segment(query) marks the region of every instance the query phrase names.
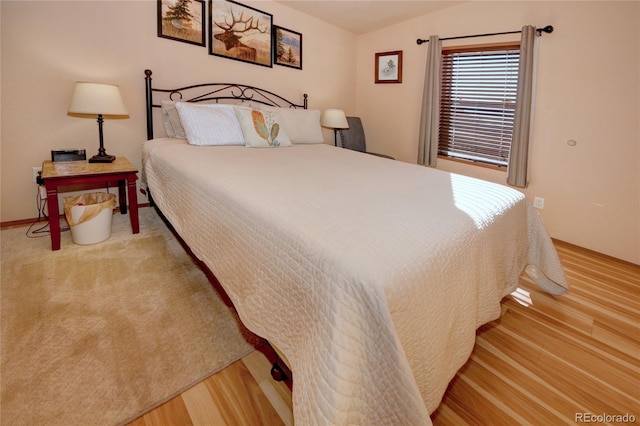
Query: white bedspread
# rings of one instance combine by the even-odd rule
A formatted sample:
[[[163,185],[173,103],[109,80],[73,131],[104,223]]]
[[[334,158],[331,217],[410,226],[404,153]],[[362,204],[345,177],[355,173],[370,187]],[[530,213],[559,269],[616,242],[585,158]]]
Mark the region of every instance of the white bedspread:
[[[538,283],[554,295],[565,291],[566,281],[556,253],[540,219],[521,193],[508,187],[419,166],[371,156],[326,145],[295,146],[290,148],[260,149],[236,146],[196,147],[177,140],[146,141],[143,156],[145,178],[155,202],[195,253],[214,273],[234,303],[245,326],[274,343],[287,357],[294,375],[294,418],[297,424],[373,425],[377,424],[416,425],[430,424],[429,413],[436,409],[453,375],[467,360],[475,343],[475,328],[500,316],[500,298],[515,290],[520,274],[527,265]]]

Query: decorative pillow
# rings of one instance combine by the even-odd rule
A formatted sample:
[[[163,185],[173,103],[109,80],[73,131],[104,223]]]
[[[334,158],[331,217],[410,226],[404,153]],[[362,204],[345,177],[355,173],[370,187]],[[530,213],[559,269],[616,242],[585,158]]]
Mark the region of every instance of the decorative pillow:
[[[315,144],[324,143],[320,121],[320,110],[311,110],[288,108],[280,108],[261,105],[259,110],[266,111],[274,111],[276,112],[283,127],[293,144]]]
[[[163,121],[167,137],[172,138],[186,139],[185,133],[177,110],[175,106],[176,102],[172,101],[165,101],[167,100],[161,102],[161,104],[163,115]]]
[[[232,105],[214,104],[195,104],[183,102],[177,102],[175,105],[178,112],[189,144],[196,145],[244,145],[244,139],[240,125],[235,113]]]
[[[246,145],[252,147],[280,147],[291,146],[292,143],[279,120],[275,111],[260,111],[249,108],[241,107],[236,107],[235,111],[239,121]]]

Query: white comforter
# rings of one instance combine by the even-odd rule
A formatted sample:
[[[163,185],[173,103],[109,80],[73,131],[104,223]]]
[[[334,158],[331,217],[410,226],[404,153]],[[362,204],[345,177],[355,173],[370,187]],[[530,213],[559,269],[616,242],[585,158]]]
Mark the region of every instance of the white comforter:
[[[372,425],[376,424],[419,425],[430,424],[429,414],[437,407],[453,375],[467,360],[474,345],[476,327],[500,316],[500,299],[514,290],[525,265],[541,286],[555,295],[564,292],[567,284],[558,257],[537,213],[528,204],[521,193],[507,187],[415,165],[384,159],[325,145],[295,146],[290,148],[260,149],[236,146],[194,147],[179,140],[146,141],[143,156],[145,178],[156,203],[195,253],[212,270],[233,301],[245,326],[272,342],[285,353],[294,374],[294,418],[297,424]]]

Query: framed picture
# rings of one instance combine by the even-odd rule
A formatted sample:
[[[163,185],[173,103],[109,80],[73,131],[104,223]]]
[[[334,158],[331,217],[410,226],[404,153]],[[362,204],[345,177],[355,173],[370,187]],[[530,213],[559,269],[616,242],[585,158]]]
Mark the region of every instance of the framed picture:
[[[157,0],[157,17],[158,37],[166,38],[174,40],[201,46],[205,46],[205,33],[204,29],[205,5],[204,0]]]
[[[272,15],[254,8],[229,0],[209,0],[209,54],[263,66],[272,67]]]
[[[402,83],[402,51],[391,51],[389,52],[375,53],[375,83]]]
[[[274,53],[274,64],[300,69],[302,69],[302,34],[297,32],[274,25],[273,37],[274,41],[274,45],[273,49]]]

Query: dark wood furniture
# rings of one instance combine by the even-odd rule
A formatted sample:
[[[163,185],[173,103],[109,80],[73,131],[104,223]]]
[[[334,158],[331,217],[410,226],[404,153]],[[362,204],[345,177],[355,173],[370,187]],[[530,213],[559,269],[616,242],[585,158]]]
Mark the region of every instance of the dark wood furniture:
[[[47,199],[49,215],[49,221],[52,250],[60,250],[60,234],[58,188],[63,186],[80,185],[111,184],[117,185],[119,189],[119,207],[122,214],[127,214],[127,192],[129,200],[129,214],[133,234],[139,233],[139,224],[136,188],[137,170],[135,166],[124,157],[117,157],[113,163],[91,163],[87,161],[53,162],[48,160],[43,162],[42,169],[42,177],[47,193]]]

